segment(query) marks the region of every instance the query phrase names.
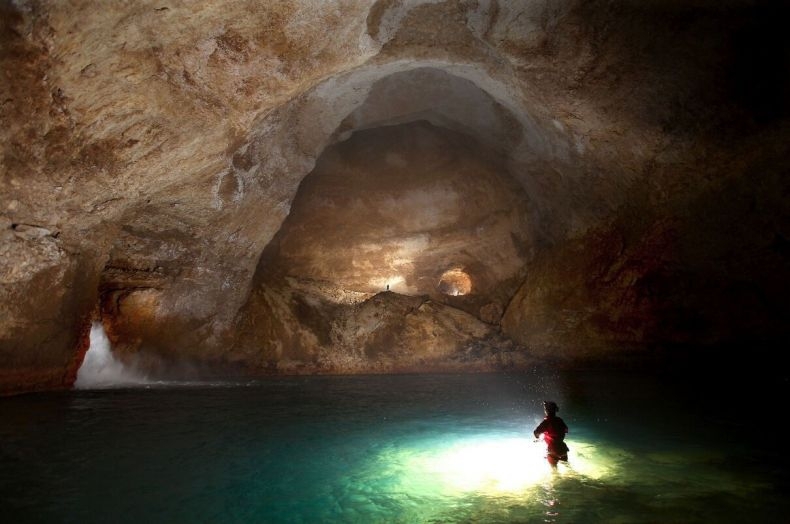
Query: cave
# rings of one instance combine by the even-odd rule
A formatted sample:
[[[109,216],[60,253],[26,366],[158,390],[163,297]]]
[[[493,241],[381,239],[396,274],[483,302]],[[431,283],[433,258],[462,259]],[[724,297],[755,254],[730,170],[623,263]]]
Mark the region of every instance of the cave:
[[[694,520],[687,511],[701,500],[712,500],[698,521],[774,520],[790,507],[770,489],[748,503],[732,497],[765,486],[787,488],[787,465],[752,467],[773,460],[773,444],[721,447],[716,434],[751,431],[747,417],[774,417],[789,380],[781,359],[788,346],[790,279],[790,39],[781,24],[789,9],[771,1],[392,0],[159,3],[130,3],[107,10],[94,0],[67,3],[23,0],[0,4],[1,105],[0,230],[0,437],[13,467],[0,477],[15,516],[44,520],[111,518],[120,507],[86,501],[77,509],[59,486],[75,480],[65,459],[46,487],[61,494],[59,503],[22,495],[16,484],[56,451],[29,430],[35,418],[79,460],[79,424],[118,424],[122,414],[143,405],[152,418],[136,418],[142,437],[167,443],[150,452],[133,451],[132,437],[101,433],[130,477],[118,484],[140,502],[136,519],[194,520],[202,511],[230,521],[529,521],[561,515],[573,521]],[[157,475],[139,465],[171,461],[170,451],[197,470],[197,440],[180,455],[173,451],[180,431],[206,442],[235,442],[214,464],[219,494],[176,510],[141,488],[142,479]],[[519,463],[522,470],[543,472],[534,479],[510,476],[542,414],[542,401],[557,400],[569,429],[570,458],[544,472],[545,461]],[[643,453],[654,470],[700,467],[699,478],[740,479],[724,487],[672,489],[659,474],[641,491],[617,483],[625,464]],[[235,500],[224,462],[242,462],[249,449],[226,435],[195,428],[192,413],[209,411],[212,428],[231,427],[255,449]],[[698,424],[687,417],[700,407],[706,454],[688,452],[661,425]],[[666,450],[645,450],[640,436],[625,444],[609,433],[594,443],[601,424],[636,436],[641,423]],[[357,477],[373,487],[366,492],[322,459],[347,454]],[[428,435],[438,447],[405,449],[435,417],[439,428]],[[366,429],[386,426],[396,420],[403,429],[380,446]],[[265,461],[282,442],[296,442],[290,465]],[[100,490],[112,472],[87,466],[89,485]],[[589,484],[633,502],[618,504],[583,490]],[[185,413],[180,425],[154,424],[155,415],[172,418],[170,405]],[[325,433],[319,458],[308,454],[311,433]],[[283,482],[293,481],[321,503],[307,504]],[[663,505],[647,493],[664,489],[678,496]],[[181,485],[183,473],[166,467],[162,478]],[[184,494],[195,502],[211,478]],[[299,467],[311,458],[321,464],[314,474]],[[269,470],[267,489],[253,479]],[[332,485],[332,497],[315,491]]]

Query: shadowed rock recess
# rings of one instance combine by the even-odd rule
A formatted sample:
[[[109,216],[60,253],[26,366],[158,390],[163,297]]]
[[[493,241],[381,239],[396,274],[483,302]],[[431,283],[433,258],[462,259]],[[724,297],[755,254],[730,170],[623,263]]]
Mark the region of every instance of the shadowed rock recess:
[[[101,1],[18,1],[0,3],[0,393],[71,387],[89,344],[90,325],[101,321],[117,356],[164,376],[186,369],[199,375],[261,375],[279,373],[364,373],[522,369],[542,363],[632,365],[636,362],[702,363],[733,369],[773,361],[788,346],[790,275],[790,41],[783,24],[790,12],[776,1],[439,0],[123,3],[107,9]]]

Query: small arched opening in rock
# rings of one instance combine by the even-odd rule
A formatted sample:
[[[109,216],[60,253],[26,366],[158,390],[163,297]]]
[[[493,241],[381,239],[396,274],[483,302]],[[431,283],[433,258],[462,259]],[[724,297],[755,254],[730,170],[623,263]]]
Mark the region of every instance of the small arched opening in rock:
[[[469,295],[472,291],[472,281],[470,276],[461,268],[454,268],[444,272],[441,277],[437,286],[439,291],[445,295],[458,296]]]

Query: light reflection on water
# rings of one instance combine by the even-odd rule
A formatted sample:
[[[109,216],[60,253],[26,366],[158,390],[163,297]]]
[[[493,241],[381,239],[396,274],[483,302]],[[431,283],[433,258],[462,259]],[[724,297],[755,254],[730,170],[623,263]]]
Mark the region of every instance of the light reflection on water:
[[[595,374],[534,374],[525,375],[317,377],[275,379],[254,383],[172,387],[164,384],[137,390],[78,391],[0,399],[0,440],[2,448],[0,483],[5,515],[14,522],[703,522],[782,522],[788,511],[786,462],[778,463],[745,439],[739,416],[687,409],[687,393],[642,377]],[[532,441],[531,431],[541,419],[543,399],[555,399],[569,427],[570,460],[554,471],[545,460],[543,445]]]

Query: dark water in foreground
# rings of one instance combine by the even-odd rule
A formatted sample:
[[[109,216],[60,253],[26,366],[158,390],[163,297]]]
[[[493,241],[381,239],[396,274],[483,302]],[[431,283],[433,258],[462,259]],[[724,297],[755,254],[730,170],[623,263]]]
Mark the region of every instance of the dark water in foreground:
[[[160,386],[138,389],[79,391],[0,398],[0,519],[4,522],[169,522],[360,522],[621,522],[790,522],[789,478],[780,443],[755,440],[782,436],[773,422],[767,435],[761,434],[745,407],[725,394],[710,392],[703,397],[693,388],[640,376],[580,372],[563,375],[452,375],[283,378],[245,384]],[[542,417],[541,400],[555,398],[569,427],[570,462],[553,472],[543,458],[543,445],[532,442],[531,431]]]

